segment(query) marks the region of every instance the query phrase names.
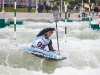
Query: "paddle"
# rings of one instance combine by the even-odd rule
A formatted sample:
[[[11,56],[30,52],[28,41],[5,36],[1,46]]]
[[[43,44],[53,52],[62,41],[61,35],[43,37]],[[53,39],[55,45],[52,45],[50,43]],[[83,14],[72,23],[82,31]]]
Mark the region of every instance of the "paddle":
[[[58,36],[58,32],[56,31],[57,41],[58,51],[59,49],[59,45]],[[57,30],[57,20],[56,22],[56,28]]]
[[[57,22],[59,13],[59,9],[58,9],[57,5],[55,5],[52,10],[53,10],[53,14],[54,20],[56,23],[56,30],[57,28]],[[56,31],[57,43],[58,51],[59,49],[59,45],[58,36],[58,32]]]

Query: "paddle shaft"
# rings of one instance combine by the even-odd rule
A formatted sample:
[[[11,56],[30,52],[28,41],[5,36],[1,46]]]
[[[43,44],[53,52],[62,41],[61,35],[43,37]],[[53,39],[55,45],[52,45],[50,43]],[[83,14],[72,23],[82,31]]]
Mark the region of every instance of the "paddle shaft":
[[[58,31],[56,31],[57,41],[57,45],[59,51],[59,46],[58,35]],[[56,30],[57,28],[57,20],[56,22]]]
[[[59,13],[59,9],[57,5],[54,5],[53,10],[54,21],[56,22],[56,30],[57,28],[57,22]],[[57,43],[58,50],[59,50],[59,46],[58,37],[58,31],[56,31]]]

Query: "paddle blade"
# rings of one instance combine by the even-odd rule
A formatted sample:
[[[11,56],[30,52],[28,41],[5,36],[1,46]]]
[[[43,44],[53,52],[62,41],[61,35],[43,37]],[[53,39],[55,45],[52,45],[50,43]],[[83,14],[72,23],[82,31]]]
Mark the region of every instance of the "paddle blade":
[[[58,6],[56,4],[53,8],[53,13],[54,21],[56,22],[58,20],[59,10]]]

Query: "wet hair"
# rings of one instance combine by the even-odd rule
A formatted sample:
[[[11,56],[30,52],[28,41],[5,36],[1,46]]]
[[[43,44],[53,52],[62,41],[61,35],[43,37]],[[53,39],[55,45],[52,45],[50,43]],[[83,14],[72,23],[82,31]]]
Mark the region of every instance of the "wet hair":
[[[51,31],[53,34],[53,30],[54,32],[55,28],[50,28],[52,27],[48,28],[45,28],[40,31],[37,35],[38,36],[40,36],[44,34],[49,31]]]

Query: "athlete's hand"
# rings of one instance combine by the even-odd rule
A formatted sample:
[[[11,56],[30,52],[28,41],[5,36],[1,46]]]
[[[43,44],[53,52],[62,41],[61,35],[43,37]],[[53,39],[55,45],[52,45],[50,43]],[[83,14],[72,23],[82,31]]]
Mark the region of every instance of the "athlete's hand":
[[[55,31],[58,32],[58,30],[59,29],[55,28]]]
[[[56,50],[56,54],[60,55],[60,50]]]
[[[58,53],[60,53],[60,50],[55,51]]]

